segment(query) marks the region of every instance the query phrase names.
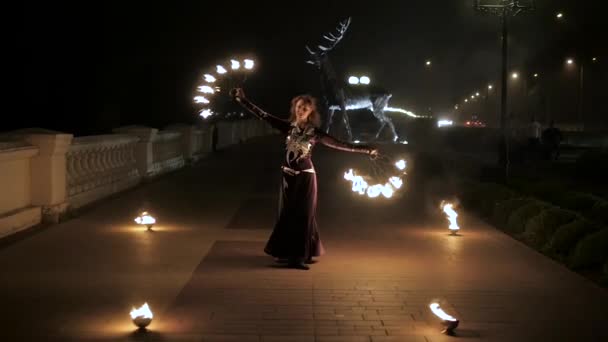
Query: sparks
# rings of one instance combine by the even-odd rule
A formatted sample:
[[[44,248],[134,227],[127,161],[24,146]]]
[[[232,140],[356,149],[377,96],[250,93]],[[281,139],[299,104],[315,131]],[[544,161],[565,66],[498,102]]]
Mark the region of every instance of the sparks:
[[[216,72],[219,74],[225,74],[227,71],[223,66],[219,65],[217,65],[216,68]]]
[[[209,83],[212,83],[216,81],[216,78],[213,76],[209,74],[205,74],[204,77],[205,81]]]
[[[359,78],[359,83],[362,84],[366,85],[370,84],[370,78],[366,76],[363,76]]]
[[[253,68],[254,66],[254,61],[250,59],[245,59],[244,61],[244,65],[245,69],[249,69],[249,70]]]
[[[445,321],[457,321],[457,319],[443,311],[438,303],[433,303],[429,305],[429,306],[431,310],[436,316]]]

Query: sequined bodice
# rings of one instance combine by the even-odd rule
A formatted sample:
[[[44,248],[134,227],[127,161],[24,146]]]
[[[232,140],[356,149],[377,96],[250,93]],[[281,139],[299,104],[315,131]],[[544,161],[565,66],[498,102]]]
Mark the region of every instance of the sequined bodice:
[[[286,156],[285,160],[288,166],[298,169],[301,167],[309,167],[312,150],[316,142],[316,135],[315,128],[311,126],[302,129],[296,125],[292,125],[286,138]]]

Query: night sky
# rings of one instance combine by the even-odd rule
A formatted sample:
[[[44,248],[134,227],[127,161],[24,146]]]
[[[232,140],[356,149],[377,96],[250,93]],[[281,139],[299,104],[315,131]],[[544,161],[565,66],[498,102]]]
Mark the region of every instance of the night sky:
[[[304,62],[308,56],[304,46],[318,44],[322,34],[333,29],[341,19],[352,16],[352,23],[343,40],[329,56],[340,74],[369,75],[373,82],[393,92],[391,104],[422,113],[431,112],[435,115],[450,115],[455,104],[490,82],[498,86],[500,71],[500,26],[498,17],[477,13],[471,0],[421,1],[310,1],[256,2],[235,1],[215,2],[198,0],[169,2],[107,1],[71,3],[65,2],[29,2],[13,13],[21,13],[20,24],[13,28],[17,43],[16,66],[19,93],[9,99],[15,104],[14,123],[5,122],[0,130],[37,126],[81,135],[107,133],[111,128],[129,124],[141,124],[161,128],[170,123],[196,121],[196,108],[191,99],[203,72],[233,56],[254,56],[257,62],[256,74],[247,81],[246,90],[251,98],[270,111],[281,115],[287,112],[290,98],[299,93],[319,94],[318,71]],[[566,56],[588,59],[594,56],[600,61],[585,68],[588,120],[608,121],[606,104],[598,100],[604,93],[600,84],[606,84],[606,27],[599,1],[537,0],[536,11],[522,14],[511,21],[510,69],[540,71],[546,84],[530,82],[529,91],[549,93],[550,110],[561,110],[557,119],[570,120],[576,107],[577,78],[563,66]],[[564,21],[556,21],[555,13],[564,12]],[[424,66],[426,58],[433,60],[431,69]]]

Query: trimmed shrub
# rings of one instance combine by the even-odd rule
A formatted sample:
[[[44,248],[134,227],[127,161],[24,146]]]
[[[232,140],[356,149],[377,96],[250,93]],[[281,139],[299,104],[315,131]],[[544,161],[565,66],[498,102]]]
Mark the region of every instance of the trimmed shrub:
[[[593,195],[587,193],[573,192],[568,192],[560,197],[556,198],[555,202],[560,206],[569,209],[580,212],[586,216],[590,213],[592,209],[597,202],[603,201],[602,199]]]
[[[528,203],[512,212],[507,222],[506,230],[511,233],[516,235],[521,233],[524,231],[526,223],[532,218],[537,215],[548,206],[541,202],[534,200],[529,200],[529,203]]]
[[[578,215],[574,212],[555,207],[552,207],[542,211],[531,219],[525,224],[525,230],[522,236],[525,242],[537,249],[539,249],[545,245],[559,227],[574,220]]]
[[[544,249],[551,254],[555,255],[564,256],[564,257],[571,253],[572,249],[574,248],[581,238],[599,229],[599,227],[582,218],[579,218],[571,222],[563,225],[558,228]]]
[[[480,190],[480,200],[479,208],[481,215],[485,217],[489,217],[493,214],[494,208],[498,202],[513,198],[517,195],[513,191],[501,185],[493,183],[485,183]]]
[[[602,200],[602,201],[595,202],[597,203],[592,207],[590,214],[589,212],[589,217],[594,220],[605,224],[608,224],[608,201],[606,201]]]
[[[569,266],[576,269],[586,268],[603,264],[608,258],[608,228],[605,228],[596,232],[586,236],[578,242],[573,252],[568,259]]]
[[[502,228],[506,227],[508,220],[509,216],[516,210],[530,202],[530,199],[526,198],[513,198],[497,203],[495,206],[493,212],[493,221],[495,225]]]

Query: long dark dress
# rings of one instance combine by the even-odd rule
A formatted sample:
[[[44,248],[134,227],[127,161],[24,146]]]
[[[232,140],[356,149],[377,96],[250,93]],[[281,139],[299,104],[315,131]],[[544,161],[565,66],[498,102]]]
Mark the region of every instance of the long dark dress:
[[[259,118],[267,122],[286,136],[286,144],[285,157],[282,164],[282,176],[278,219],[264,250],[267,254],[279,258],[304,260],[324,254],[324,249],[320,238],[316,220],[317,196],[317,181],[313,163],[311,157],[314,146],[319,143],[335,149],[352,152],[369,153],[371,149],[367,146],[355,145],[339,141],[312,126],[301,128],[296,125],[271,115],[262,110],[245,98],[237,97],[236,100],[245,108]]]

